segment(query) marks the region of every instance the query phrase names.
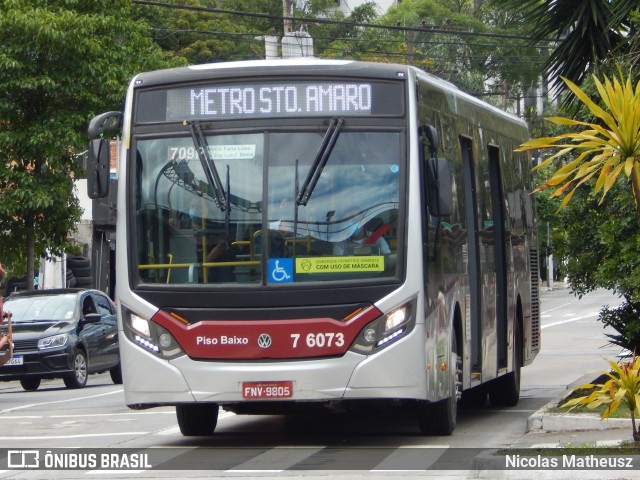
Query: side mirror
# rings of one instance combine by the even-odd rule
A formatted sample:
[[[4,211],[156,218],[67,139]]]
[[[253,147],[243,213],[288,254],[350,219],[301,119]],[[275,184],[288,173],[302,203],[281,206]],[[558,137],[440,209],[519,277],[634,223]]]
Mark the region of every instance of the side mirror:
[[[423,132],[430,144],[430,152],[432,157],[436,157],[439,149],[439,136],[436,128],[430,125],[423,125],[422,128]]]
[[[429,212],[434,216],[439,217],[451,215],[453,212],[453,180],[447,159],[431,158],[427,160],[425,165],[427,181],[426,183]]]
[[[121,112],[112,111],[99,114],[91,120],[89,124],[88,131],[89,144],[87,168],[87,186],[89,198],[93,199],[106,197],[109,192],[110,156],[110,144],[108,140],[100,137],[107,131],[119,130],[122,126],[123,116]]]
[[[101,314],[97,313],[91,313],[83,316],[83,323],[99,323],[102,319],[102,318]]]
[[[90,121],[88,129],[88,136],[89,140],[94,140],[101,136],[104,132],[118,130],[122,127],[122,120],[123,116],[121,112],[111,111],[96,116]]]
[[[89,198],[93,199],[106,197],[109,192],[110,158],[110,142],[106,139],[94,139],[90,141],[88,154],[87,175],[87,188]]]

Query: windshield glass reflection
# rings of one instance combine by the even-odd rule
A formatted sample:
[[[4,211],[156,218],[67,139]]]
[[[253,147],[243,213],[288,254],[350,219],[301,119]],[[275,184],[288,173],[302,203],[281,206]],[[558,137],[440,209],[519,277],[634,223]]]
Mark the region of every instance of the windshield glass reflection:
[[[209,156],[220,176],[230,208],[221,208],[216,198],[217,190],[208,181],[192,138],[186,137],[138,141],[136,224],[138,248],[139,281],[143,283],[278,283],[352,280],[358,278],[392,277],[396,275],[395,257],[398,240],[398,208],[401,171],[400,134],[395,132],[359,132],[341,131],[305,205],[295,201],[311,169],[325,133],[286,133],[218,135],[206,134]]]

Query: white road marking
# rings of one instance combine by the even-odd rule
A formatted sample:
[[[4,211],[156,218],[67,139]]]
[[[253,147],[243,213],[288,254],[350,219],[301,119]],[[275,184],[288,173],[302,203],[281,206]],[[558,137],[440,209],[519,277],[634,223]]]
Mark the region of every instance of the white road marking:
[[[546,328],[563,324],[569,323],[580,320],[596,317],[600,313],[598,312],[593,312],[586,315],[572,318],[544,325],[543,325],[539,328],[543,329]]]
[[[30,404],[18,406],[12,408],[0,410],[0,414],[8,413],[14,411],[30,408],[40,406],[71,402],[101,397],[121,393],[123,393],[123,389],[115,391],[94,395],[82,397],[78,397],[61,400]]]
[[[124,432],[102,433],[88,434],[66,435],[50,435],[50,434],[35,436],[19,436],[3,435],[1,439],[5,441],[22,440],[38,440],[61,439],[87,438],[96,437],[116,436],[137,435],[146,435],[150,433],[146,431],[136,431],[132,432]]]

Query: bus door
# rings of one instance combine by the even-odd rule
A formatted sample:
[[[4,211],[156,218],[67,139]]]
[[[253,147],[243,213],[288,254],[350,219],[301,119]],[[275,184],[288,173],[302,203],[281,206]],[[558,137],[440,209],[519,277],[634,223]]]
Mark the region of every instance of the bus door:
[[[494,251],[496,295],[496,332],[498,369],[507,367],[508,332],[507,309],[507,303],[508,281],[507,277],[508,265],[506,228],[507,224],[502,172],[500,164],[500,152],[498,146],[488,145],[488,172],[493,216],[494,238]]]
[[[504,243],[504,214],[498,151],[496,147],[489,147],[487,156],[474,161],[472,139],[465,137],[460,137],[465,191],[469,193],[465,197],[465,209],[468,226],[468,266],[470,302],[471,364],[472,374],[481,374],[482,382],[496,377],[499,366],[505,365],[506,357],[506,259]]]

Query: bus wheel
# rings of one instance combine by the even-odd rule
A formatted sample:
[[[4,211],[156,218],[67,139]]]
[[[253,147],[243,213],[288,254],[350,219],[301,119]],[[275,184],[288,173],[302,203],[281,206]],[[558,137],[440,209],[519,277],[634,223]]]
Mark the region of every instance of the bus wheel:
[[[217,423],[219,406],[211,402],[206,404],[185,404],[176,406],[176,412],[178,424],[181,432],[184,436],[208,436],[213,435]]]
[[[422,403],[418,408],[418,422],[421,432],[425,435],[451,435],[455,428],[457,420],[457,415],[458,401],[461,395],[462,389],[462,360],[457,351],[457,343],[454,335],[451,355],[450,359],[454,359],[455,368],[450,368],[450,396],[440,401],[429,403]]]
[[[513,363],[513,371],[491,382],[489,393],[489,398],[492,405],[503,407],[515,406],[519,403],[520,388],[522,344],[519,335],[519,329],[516,323],[515,336],[515,353]]]
[[[460,404],[466,407],[476,407],[474,408],[483,407],[485,404],[487,399],[488,393],[486,386],[482,385],[463,391]]]

